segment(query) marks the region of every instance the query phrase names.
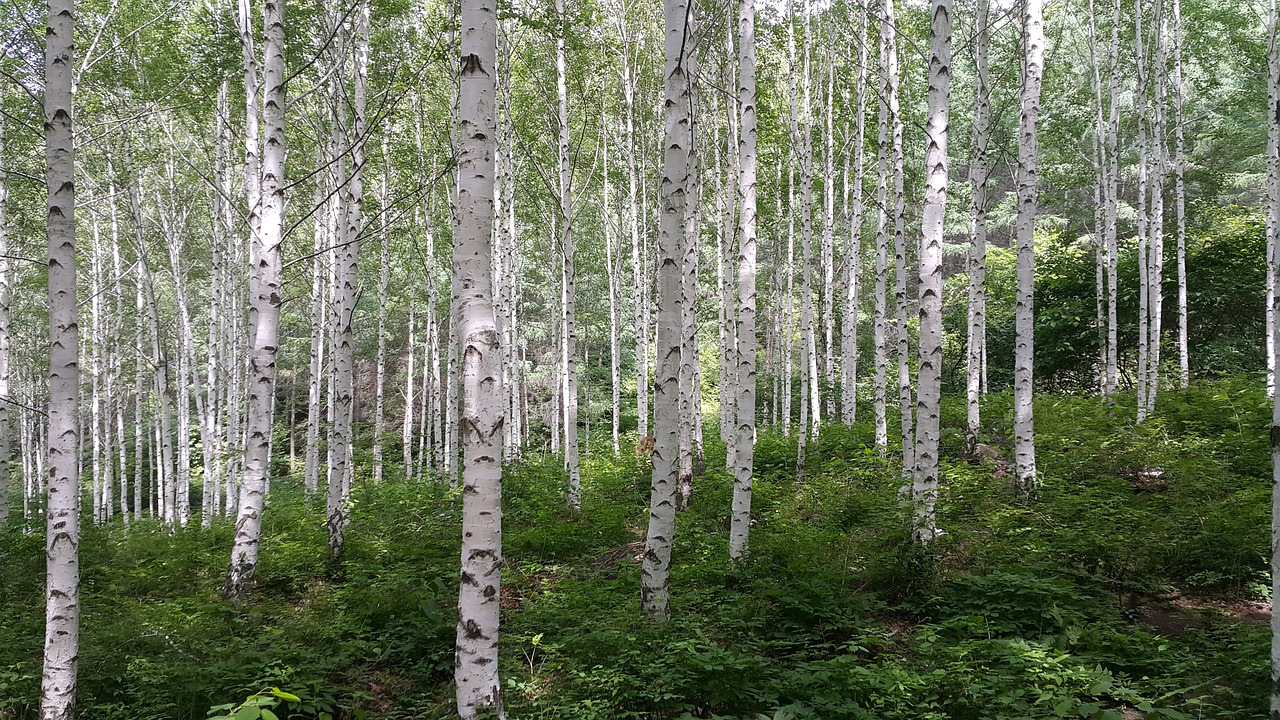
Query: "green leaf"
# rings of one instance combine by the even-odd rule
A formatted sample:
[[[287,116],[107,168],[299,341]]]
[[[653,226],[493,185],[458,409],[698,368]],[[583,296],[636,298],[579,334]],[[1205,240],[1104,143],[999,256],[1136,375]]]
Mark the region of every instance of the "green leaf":
[[[261,712],[263,720],[279,720],[277,716],[269,709],[262,709]]]
[[[261,716],[261,711],[257,706],[245,704],[232,717],[236,720],[258,720]]]

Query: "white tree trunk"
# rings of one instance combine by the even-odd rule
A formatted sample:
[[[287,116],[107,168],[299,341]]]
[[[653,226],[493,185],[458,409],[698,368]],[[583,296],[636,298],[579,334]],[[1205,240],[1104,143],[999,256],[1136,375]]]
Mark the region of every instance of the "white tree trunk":
[[[660,622],[670,618],[669,578],[675,529],[679,411],[679,369],[681,342],[681,256],[690,178],[692,131],[691,79],[686,65],[692,44],[688,0],[664,0],[665,34],[664,89],[664,169],[662,175],[658,254],[658,305],[657,344],[654,404],[654,441],[649,523],[642,565],[642,605],[648,617]]]
[[[8,525],[10,516],[9,508],[12,482],[10,471],[10,460],[12,456],[14,424],[11,410],[10,343],[11,268],[9,262],[10,246],[8,232],[8,184],[4,118],[0,116],[0,530]],[[0,92],[1,100],[8,92]]]
[[[1173,16],[1172,40],[1173,64],[1174,126],[1175,147],[1174,154],[1176,220],[1177,245],[1176,250],[1178,329],[1179,367],[1179,387],[1185,389],[1189,382],[1188,305],[1188,289],[1186,271],[1186,236],[1185,173],[1184,107],[1182,64],[1182,17],[1180,0],[1173,0],[1172,6]]]
[[[386,323],[390,274],[389,217],[388,209],[389,197],[388,188],[391,169],[388,142],[388,134],[384,133],[382,144],[382,157],[384,165],[379,190],[379,239],[380,243],[378,295],[377,344],[375,363],[375,399],[373,449],[373,483],[378,484],[384,480],[383,440],[385,429],[385,404],[387,333]]]
[[[876,253],[874,269],[875,289],[873,323],[874,327],[875,363],[874,377],[875,447],[882,458],[887,453],[887,376],[888,368],[887,325],[888,224],[889,213],[888,186],[891,171],[890,147],[891,139],[889,99],[897,81],[891,75],[890,58],[896,56],[894,45],[896,33],[892,18],[892,0],[882,0],[880,7],[880,57],[881,87],[878,106]]]
[[[805,1],[805,34],[803,46],[803,102],[801,112],[803,139],[803,156],[801,160],[802,284],[801,330],[804,347],[802,354],[806,361],[802,370],[804,380],[802,390],[808,396],[809,431],[813,440],[817,439],[821,422],[821,396],[815,321],[814,292],[812,284],[812,256],[813,234],[812,210],[813,200],[813,125],[811,103],[812,87],[811,58],[812,50],[810,17],[813,13],[810,0]]]
[[[1109,115],[1106,129],[1105,148],[1108,164],[1104,203],[1105,209],[1105,239],[1107,260],[1106,276],[1107,292],[1107,349],[1106,392],[1109,396],[1118,390],[1118,257],[1117,224],[1118,188],[1120,161],[1118,147],[1119,125],[1119,56],[1120,0],[1115,0],[1113,7],[1109,53],[1108,79]]]
[[[826,80],[824,112],[823,155],[823,206],[821,252],[820,263],[822,268],[823,322],[824,339],[823,352],[823,378],[828,388],[834,386],[834,308],[835,286],[834,249],[834,165],[835,143],[834,132],[835,82],[834,31],[829,27],[827,31],[827,52],[824,60]],[[824,412],[829,416],[833,413],[832,405],[829,401]]]
[[[653,381],[649,371],[649,350],[648,274],[650,270],[647,253],[641,253],[642,238],[639,226],[640,217],[643,211],[637,196],[638,176],[640,172],[636,152],[635,111],[635,96],[637,80],[631,58],[633,50],[628,38],[623,39],[622,80],[625,111],[626,133],[625,137],[628,181],[628,215],[633,281],[633,298],[637,392],[637,417],[639,438],[649,437],[649,390]]]
[[[1137,82],[1137,99],[1135,111],[1137,127],[1137,144],[1139,160],[1137,176],[1137,217],[1139,292],[1139,327],[1137,369],[1137,422],[1143,422],[1147,414],[1147,383],[1148,379],[1150,298],[1148,236],[1149,229],[1148,202],[1149,147],[1147,141],[1148,88],[1147,83],[1147,61],[1143,42],[1141,2],[1135,2],[1135,43]]]
[[[912,478],[914,470],[914,427],[910,364],[907,291],[905,220],[903,121],[899,106],[900,71],[896,46],[897,31],[893,0],[885,2],[886,24],[890,34],[884,41],[886,78],[885,85],[892,136],[892,176],[895,270],[895,292],[898,392],[902,449],[902,470],[904,478]]]
[[[415,325],[416,319],[415,306],[417,301],[411,285],[407,293],[409,301],[408,337],[406,351],[407,356],[405,374],[404,407],[402,423],[402,453],[403,479],[409,481],[412,467],[412,437],[414,410],[416,404],[414,387],[415,373],[416,329]]]
[[[926,184],[919,266],[920,341],[919,346],[918,395],[914,484],[913,488],[914,538],[925,544],[937,535],[935,508],[938,492],[942,361],[942,264],[945,214],[948,185],[948,160],[947,156],[952,23],[950,0],[932,0],[932,9],[925,161]]]
[[[989,0],[976,0],[974,52],[975,74],[973,135],[974,141],[973,157],[969,172],[972,200],[971,204],[970,251],[968,259],[968,286],[966,394],[967,402],[965,449],[967,455],[974,455],[981,426],[982,362],[986,339],[986,290],[985,286],[988,191],[987,185],[991,170],[990,151],[991,103],[989,81]]]
[[[756,248],[757,239],[756,216],[756,178],[757,144],[755,0],[738,0],[738,111],[740,115],[740,133],[737,146],[738,160],[739,226],[738,295],[737,328],[737,381],[734,484],[732,504],[729,555],[731,560],[740,560],[747,554],[751,514],[756,414]]]
[[[1276,238],[1280,233],[1280,39],[1277,34],[1280,23],[1276,0],[1271,0],[1268,22],[1268,128],[1269,132],[1267,192],[1268,276],[1270,285],[1274,286],[1278,270],[1277,255],[1280,245]],[[1280,597],[1280,394],[1274,394],[1270,440],[1273,468],[1273,479],[1270,561],[1273,597]],[[1280,611],[1273,605],[1271,620],[1271,689],[1269,706],[1271,718],[1280,716]],[[1280,304],[1271,295],[1267,308],[1270,318],[1280,311]],[[1273,346],[1280,344],[1280,329],[1273,324],[1269,329]],[[1269,360],[1274,360],[1269,351]]]
[[[49,0],[46,35],[44,107],[47,207],[48,296],[50,322],[48,430],[48,489],[46,539],[46,618],[40,720],[72,720],[76,685],[79,619],[79,478],[75,470],[79,444],[79,385],[77,311],[73,119],[74,11],[72,0]]]
[[[566,63],[566,43],[567,21],[564,0],[556,0],[558,30],[556,40],[558,155],[560,245],[562,256],[561,359],[563,371],[564,448],[566,468],[568,472],[568,506],[574,509],[581,508],[581,482],[577,425],[578,403],[575,247],[572,224],[572,170],[570,164]]]
[[[239,598],[245,595],[257,564],[266,486],[270,472],[270,444],[274,413],[274,390],[279,333],[280,307],[283,296],[282,260],[285,151],[284,5],[278,0],[264,0],[264,82],[263,123],[266,134],[261,174],[259,226],[250,238],[250,363],[245,457],[230,566],[224,592],[227,597]],[[242,8],[242,20],[248,28],[247,8]]]
[[[1167,155],[1165,147],[1165,102],[1167,70],[1162,0],[1154,2],[1153,32],[1154,36],[1153,99],[1153,117],[1151,143],[1151,181],[1150,232],[1148,280],[1149,284],[1148,297],[1150,316],[1148,327],[1150,332],[1146,406],[1148,413],[1154,412],[1160,381],[1159,371],[1162,340],[1164,227],[1164,189],[1167,176]]]
[[[176,509],[176,486],[174,481],[173,440],[173,401],[169,378],[169,360],[162,343],[162,330],[157,299],[147,257],[147,249],[143,226],[144,218],[141,201],[141,191],[137,178],[132,178],[128,187],[130,205],[134,223],[137,257],[137,281],[141,311],[145,311],[150,331],[151,361],[154,367],[154,383],[159,413],[156,423],[160,433],[159,446],[160,461],[158,466],[159,480],[161,487],[160,510],[165,524],[173,524],[177,518]]]
[[[1041,0],[1023,0],[1023,38],[1025,62],[1018,133],[1017,214],[1017,263],[1015,367],[1014,395],[1015,449],[1017,481],[1023,492],[1031,492],[1037,485],[1033,419],[1034,299],[1034,230],[1037,211],[1037,127],[1044,60],[1044,38]]]
[[[852,183],[848,174],[848,159],[846,155],[845,200],[846,207],[852,202],[846,260],[845,291],[842,316],[841,339],[841,400],[842,422],[850,427],[856,422],[859,289],[861,269],[861,241],[864,210],[863,195],[863,177],[865,169],[865,123],[867,92],[868,30],[871,17],[864,11],[858,30],[858,58],[855,85],[856,100],[854,121],[855,127],[853,151],[854,155]]]
[[[696,150],[699,139],[695,128],[690,135],[688,187],[682,234],[681,259],[682,270],[680,294],[681,320],[680,379],[679,478],[676,503],[677,511],[687,508],[691,498],[694,467],[695,446],[700,418],[700,400],[698,395],[700,388],[697,331],[698,272],[700,225],[701,184]],[[692,51],[686,55],[685,70],[691,78],[696,76]],[[696,107],[696,102],[691,98],[691,107]]]
[[[465,0],[462,5],[462,47],[461,52],[459,190],[456,202],[457,240],[454,245],[453,276],[466,290],[459,294],[458,336],[463,362],[463,404],[461,417],[463,449],[463,523],[455,679],[459,715],[466,720],[491,711],[503,718],[498,668],[499,609],[502,558],[501,531],[501,431],[503,416],[499,338],[493,309],[490,276],[494,214],[494,185],[496,138],[496,3],[492,0]]]
[[[621,258],[613,232],[613,216],[611,210],[611,189],[608,160],[609,156],[608,125],[602,108],[601,135],[604,148],[602,156],[604,166],[602,194],[603,218],[602,223],[605,237],[606,269],[608,287],[611,395],[611,448],[616,456],[619,452],[619,431],[621,408],[621,352],[619,330],[621,291]]]
[[[337,324],[334,345],[335,421],[330,445],[334,460],[329,469],[328,517],[329,557],[337,558],[343,555],[351,472],[354,372],[353,324],[359,283],[358,264],[359,239],[363,228],[363,168],[365,163],[366,95],[369,49],[369,3],[361,1],[356,8],[353,19],[355,39],[353,77],[352,132],[348,147],[351,158],[351,174],[343,194],[345,228],[341,231],[342,245],[338,250]]]

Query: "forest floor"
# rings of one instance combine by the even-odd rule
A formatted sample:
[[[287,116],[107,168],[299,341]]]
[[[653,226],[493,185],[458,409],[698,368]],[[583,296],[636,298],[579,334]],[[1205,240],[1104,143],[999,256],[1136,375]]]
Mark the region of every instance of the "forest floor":
[[[907,516],[896,500],[900,471],[869,448],[871,427],[827,428],[809,449],[804,482],[796,482],[794,441],[766,431],[759,436],[750,561],[738,568],[726,561],[731,480],[708,425],[707,472],[696,481],[692,507],[678,519],[671,622],[655,627],[640,615],[638,562],[647,514],[648,469],[625,444],[620,458],[594,439],[583,460],[583,510],[565,511],[560,463],[534,454],[505,473],[502,669],[509,718],[714,718],[928,720],[932,718],[1263,718],[1268,690],[1269,403],[1255,379],[1209,383],[1161,395],[1156,416],[1135,427],[1131,405],[1041,394],[1035,409],[1041,489],[1031,501],[1017,498],[1002,464],[972,465],[959,458],[964,399],[950,397],[944,408],[944,478],[938,517],[947,534],[924,551],[909,543]],[[275,707],[278,718],[449,718],[459,526],[458,497],[437,483],[367,482],[368,452],[362,451],[346,557],[327,563],[322,501],[304,498],[298,477],[276,479],[267,512],[258,582],[251,602],[237,606],[218,596],[233,532],[229,521],[169,533],[149,522],[84,529],[80,717],[96,720],[187,720],[274,686],[301,698]],[[33,718],[43,634],[43,539],[10,529],[0,541],[0,719]],[[995,394],[984,406],[985,441],[1011,458],[1009,397]]]

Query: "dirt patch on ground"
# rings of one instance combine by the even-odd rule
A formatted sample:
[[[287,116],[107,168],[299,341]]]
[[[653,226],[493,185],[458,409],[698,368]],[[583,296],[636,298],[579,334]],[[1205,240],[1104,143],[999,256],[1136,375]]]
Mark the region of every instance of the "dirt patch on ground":
[[[1179,638],[1191,629],[1201,629],[1216,623],[1246,623],[1256,625],[1267,625],[1271,620],[1272,604],[1236,599],[1214,598],[1192,598],[1177,596],[1161,600],[1153,599],[1137,608],[1136,615],[1139,621],[1151,627],[1156,634]]]

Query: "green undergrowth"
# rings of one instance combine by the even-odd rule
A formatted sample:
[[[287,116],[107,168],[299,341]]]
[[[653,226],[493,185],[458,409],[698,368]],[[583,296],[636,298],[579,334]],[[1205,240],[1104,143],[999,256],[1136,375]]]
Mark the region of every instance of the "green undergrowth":
[[[583,460],[583,510],[574,514],[563,507],[564,474],[557,459],[532,456],[505,472],[502,668],[509,718],[703,718],[782,719],[1264,718],[1268,671],[1266,626],[1232,609],[1268,599],[1269,406],[1256,381],[1236,379],[1163,394],[1155,417],[1135,427],[1132,402],[1041,395],[1035,409],[1041,489],[1028,501],[1012,492],[1011,398],[995,394],[984,405],[985,442],[1000,453],[996,461],[974,466],[959,459],[964,398],[948,398],[944,407],[943,476],[938,518],[946,534],[925,551],[910,544],[899,467],[875,454],[871,426],[828,427],[808,450],[803,483],[796,480],[794,440],[766,430],[759,437],[749,561],[734,567],[726,560],[731,481],[721,445],[707,445],[707,472],[696,480],[692,507],[679,516],[672,577],[672,621],[650,625],[639,610],[639,553],[647,516],[648,470],[627,447],[616,459],[605,445],[590,447]],[[211,714],[290,718],[450,718],[460,498],[441,483],[356,484],[346,558],[326,563],[323,509],[302,494],[298,478],[278,478],[266,514],[261,564],[252,601],[234,605],[218,596],[233,532],[226,520],[169,533],[151,523],[84,529],[80,717],[106,720],[199,719]],[[43,637],[43,538],[13,528],[0,537],[0,719],[33,718]],[[1204,602],[1178,609],[1153,597],[1175,593]]]

